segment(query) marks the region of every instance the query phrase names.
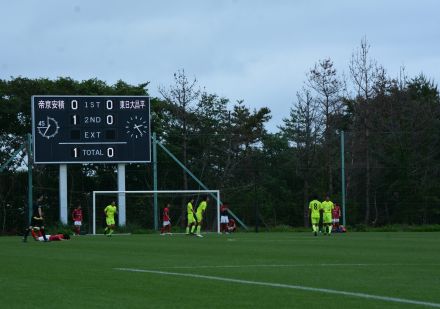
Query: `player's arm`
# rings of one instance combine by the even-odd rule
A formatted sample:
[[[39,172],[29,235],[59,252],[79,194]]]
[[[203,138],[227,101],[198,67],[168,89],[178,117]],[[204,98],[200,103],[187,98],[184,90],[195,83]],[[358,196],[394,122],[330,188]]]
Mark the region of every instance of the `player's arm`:
[[[41,206],[38,206],[38,210],[39,218],[43,218],[43,215]]]

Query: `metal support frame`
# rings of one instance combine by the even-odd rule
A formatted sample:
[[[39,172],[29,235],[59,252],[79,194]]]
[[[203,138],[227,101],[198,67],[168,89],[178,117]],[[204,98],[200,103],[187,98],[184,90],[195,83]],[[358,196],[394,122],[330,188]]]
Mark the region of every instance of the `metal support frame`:
[[[342,221],[344,226],[346,226],[346,200],[345,194],[346,194],[345,190],[346,186],[345,181],[345,144],[344,131],[341,131],[340,134],[341,154],[341,180],[342,206],[342,214],[343,216]]]
[[[159,145],[182,169],[188,174],[205,190],[209,190],[207,186],[202,183],[189,169],[172,154],[164,145],[155,139],[154,140],[155,144]],[[228,209],[228,213],[244,228],[248,231],[248,228],[232,211]],[[211,192],[211,196],[213,196],[216,200],[217,198]],[[217,202],[221,203],[221,200]],[[220,216],[220,214],[217,215]]]

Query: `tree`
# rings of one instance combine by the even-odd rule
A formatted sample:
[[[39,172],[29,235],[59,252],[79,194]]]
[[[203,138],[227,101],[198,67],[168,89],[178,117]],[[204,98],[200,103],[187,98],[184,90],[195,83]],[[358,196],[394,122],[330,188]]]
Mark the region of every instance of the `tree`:
[[[337,129],[336,120],[343,112],[343,107],[340,94],[343,86],[342,82],[338,78],[336,70],[331,59],[325,59],[318,62],[309,72],[307,76],[307,82],[309,87],[314,90],[316,94],[315,99],[319,108],[322,122],[324,126],[323,133],[323,150],[325,153],[325,164],[327,172],[327,182],[328,194],[332,194],[333,190],[333,158],[335,154],[335,130]]]
[[[168,104],[172,107],[171,111],[174,118],[172,119],[175,126],[182,134],[181,142],[182,148],[182,162],[186,167],[188,163],[188,142],[190,131],[191,120],[190,117],[195,108],[195,104],[200,96],[200,91],[197,87],[197,79],[195,78],[191,81],[189,81],[183,69],[174,74],[174,85],[170,86],[168,90],[163,87],[159,87],[159,92]],[[188,189],[188,178],[186,172],[183,171],[183,188],[184,190]]]
[[[384,80],[385,73],[384,69],[378,66],[375,60],[371,59],[369,55],[370,46],[365,36],[361,41],[360,47],[353,53],[349,65],[349,69],[355,90],[356,96],[353,102],[353,131],[356,136],[357,144],[361,153],[358,159],[365,162],[365,211],[364,220],[365,224],[369,224],[371,213],[370,190],[371,192],[371,152],[370,148],[371,112],[370,106],[372,98],[377,95],[376,91],[383,89],[384,85],[380,82]],[[352,153],[355,153],[355,149],[352,148]]]
[[[301,92],[297,92],[297,100],[293,108],[290,109],[290,118],[283,119],[284,125],[280,127],[284,137],[295,147],[294,153],[297,158],[297,170],[303,181],[303,201],[304,225],[308,226],[309,222],[308,215],[308,203],[311,193],[311,187],[319,185],[314,181],[317,171],[316,167],[318,166],[317,157],[318,145],[322,131],[319,121],[318,108],[317,104],[311,94],[310,90],[303,88]]]

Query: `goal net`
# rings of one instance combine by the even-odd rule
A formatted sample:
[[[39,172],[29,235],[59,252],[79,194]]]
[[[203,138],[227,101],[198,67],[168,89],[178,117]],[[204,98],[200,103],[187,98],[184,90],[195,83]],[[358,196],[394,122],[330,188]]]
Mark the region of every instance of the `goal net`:
[[[163,210],[168,203],[170,205],[169,210],[173,232],[183,232],[187,224],[187,205],[190,200],[194,198],[194,211],[205,196],[209,197],[208,207],[205,212],[203,219],[202,231],[220,232],[220,194],[219,190],[161,190],[157,191],[93,191],[92,220],[92,234],[102,234],[106,224],[104,209],[108,205],[114,200],[118,208],[118,213],[115,217],[116,225],[130,232],[153,231],[161,228],[162,224]]]

